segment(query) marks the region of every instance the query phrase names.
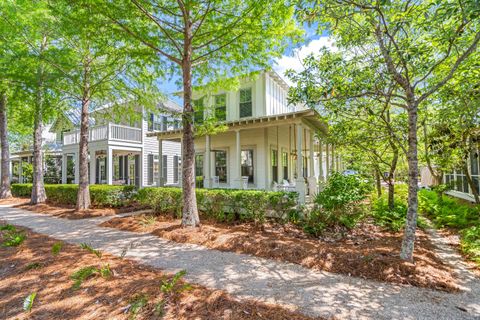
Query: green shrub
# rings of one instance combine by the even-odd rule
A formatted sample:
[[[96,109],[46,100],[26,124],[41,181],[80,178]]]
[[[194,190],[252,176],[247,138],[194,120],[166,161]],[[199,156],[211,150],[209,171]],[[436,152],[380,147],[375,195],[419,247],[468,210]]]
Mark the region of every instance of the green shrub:
[[[421,190],[419,193],[419,210],[431,219],[436,226],[441,228],[446,227],[455,229],[460,233],[461,247],[462,252],[470,259],[480,265],[480,206],[476,206],[462,203],[457,199],[445,196],[439,192],[427,190]]]
[[[272,212],[277,217],[283,217],[288,215],[296,205],[297,193],[277,192],[269,192],[258,190],[213,189],[196,189],[197,203],[199,210],[203,216],[212,218],[222,222],[226,221],[230,222],[234,221],[245,222],[251,221],[256,222],[262,222],[266,219],[267,213]],[[180,216],[182,211],[182,191],[180,188],[168,187],[147,187],[138,191],[137,200],[140,204],[152,209],[157,214],[168,214]]]
[[[108,207],[118,207],[128,205],[131,201],[135,193],[135,186],[96,185],[89,185],[92,206],[97,208]],[[60,205],[75,205],[77,200],[78,185],[74,184],[46,184],[45,189],[47,197],[47,201],[50,203]],[[31,197],[32,184],[12,184],[12,195],[18,197]]]
[[[4,225],[0,226],[0,229],[3,240],[2,241],[2,246],[7,247],[15,247],[20,245],[26,240],[27,236],[24,231],[18,231],[15,226],[7,224],[8,225]]]
[[[480,226],[479,225],[475,226],[472,226],[466,229],[462,230],[461,235],[461,248],[468,258],[475,262],[480,266]]]
[[[363,181],[361,177],[356,175],[343,175],[339,173],[333,173],[328,180],[324,190],[316,196],[314,202],[316,206],[301,223],[303,223],[303,228],[305,232],[318,236],[326,229],[338,226],[350,229],[354,227],[363,215],[361,202],[366,198],[371,187],[368,183]]]
[[[404,184],[395,185],[394,204],[393,210],[388,207],[388,194],[385,193],[380,197],[373,196],[371,200],[371,215],[375,224],[395,232],[402,230],[404,228],[406,220],[408,205],[407,199],[408,197],[408,186]],[[427,225],[425,219],[419,216],[417,221],[418,227],[425,228]]]

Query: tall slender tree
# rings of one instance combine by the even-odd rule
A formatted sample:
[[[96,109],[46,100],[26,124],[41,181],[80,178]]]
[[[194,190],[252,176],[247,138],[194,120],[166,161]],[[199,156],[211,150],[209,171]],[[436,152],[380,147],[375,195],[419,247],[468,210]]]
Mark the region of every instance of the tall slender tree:
[[[477,48],[480,38],[480,11],[475,1],[451,1],[421,0],[411,1],[395,0],[389,1],[342,0],[308,1],[299,12],[306,20],[318,22],[321,28],[327,28],[336,40],[338,47],[347,52],[345,58],[350,61],[352,69],[341,74],[356,78],[355,86],[348,86],[351,90],[345,93],[351,98],[366,96],[383,96],[384,88],[375,86],[379,79],[386,79],[398,85],[399,89],[390,103],[404,109],[407,114],[408,124],[408,145],[407,156],[409,167],[408,176],[408,206],[406,226],[400,257],[405,260],[413,260],[413,256],[418,210],[418,142],[417,131],[419,112],[428,98],[451,80],[461,65]],[[372,68],[375,75],[371,78],[362,77],[357,71]],[[321,87],[325,94],[332,95],[332,89],[340,91],[340,87],[333,84],[331,88]],[[328,81],[334,82],[340,80],[337,75]]]
[[[196,203],[194,165],[195,160],[192,91],[193,86],[220,79],[245,74],[256,68],[263,68],[269,65],[272,58],[281,54],[288,38],[299,34],[294,21],[294,8],[292,2],[281,0],[270,1],[262,0],[180,0],[172,1],[150,0],[115,1],[114,3],[107,1],[96,2],[98,10],[111,19],[126,36],[126,42],[136,39],[158,56],[158,61],[169,68],[171,72],[181,76],[183,96],[183,105],[182,122],[183,126],[182,173],[183,203],[182,226],[198,226],[200,222]]]

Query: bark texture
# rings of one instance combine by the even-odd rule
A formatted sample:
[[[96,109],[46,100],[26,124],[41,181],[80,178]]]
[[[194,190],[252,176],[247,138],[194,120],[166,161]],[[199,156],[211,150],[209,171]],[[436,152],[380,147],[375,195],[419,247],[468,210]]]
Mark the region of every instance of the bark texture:
[[[409,106],[408,111],[408,152],[407,156],[409,165],[408,170],[408,206],[406,223],[404,237],[403,239],[400,257],[404,260],[413,261],[414,244],[415,242],[416,234],[418,202],[418,154],[417,149],[418,145],[417,130],[418,115],[417,110],[418,109],[416,103],[412,106]]]
[[[377,168],[375,171],[375,175],[376,185],[377,193],[378,197],[381,197],[382,193],[381,178],[380,172]]]
[[[90,209],[91,201],[89,190],[88,161],[88,153],[89,117],[90,93],[89,72],[90,74],[89,65],[89,61],[84,61],[84,78],[81,111],[80,142],[79,140],[79,186],[77,196],[77,200],[76,209],[80,211]],[[111,168],[107,168],[107,170],[111,170]],[[95,159],[91,159],[93,162]]]
[[[43,203],[47,200],[44,184],[43,161],[42,142],[43,120],[44,96],[44,89],[45,91],[44,82],[45,72],[43,62],[41,62],[37,71],[37,87],[34,120],[33,167],[33,183],[31,197],[31,203],[34,204]],[[47,39],[44,35],[39,53],[42,54],[46,47]]]
[[[1,172],[0,195],[0,199],[4,199],[8,198],[12,196],[11,192],[10,183],[10,164],[9,166],[10,161],[9,146],[7,130],[7,97],[5,92],[0,92],[0,134],[1,156]]]
[[[473,180],[469,171],[468,164],[468,159],[469,161],[468,155],[466,159],[463,163],[463,170],[465,173],[465,177],[466,175],[467,182],[472,192],[476,204],[480,204],[480,201],[479,190],[478,190],[476,185]]]
[[[192,99],[192,67],[191,63],[192,55],[192,46],[189,39],[191,39],[191,27],[189,23],[185,23],[184,54],[182,62],[184,110],[182,115],[183,129],[182,158],[182,178],[183,200],[182,226],[195,227],[200,226],[200,221],[197,206],[195,186],[195,174],[194,170],[195,164],[194,136],[193,129],[193,109],[191,101]]]

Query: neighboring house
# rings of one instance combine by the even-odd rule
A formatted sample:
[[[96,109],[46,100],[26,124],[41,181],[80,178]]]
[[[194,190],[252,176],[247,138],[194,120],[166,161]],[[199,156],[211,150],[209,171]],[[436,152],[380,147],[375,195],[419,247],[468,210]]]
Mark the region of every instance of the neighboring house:
[[[163,185],[179,185],[178,173],[181,156],[180,144],[176,142],[165,141],[162,145],[163,153],[163,160],[166,164],[163,172],[159,171],[158,144],[157,139],[147,136],[147,133],[162,131],[179,127],[180,122],[176,116],[181,109],[177,104],[169,101],[160,105],[158,113],[150,113],[139,107],[137,111],[143,115],[142,120],[130,120],[128,115],[122,114],[119,109],[107,106],[92,111],[90,115],[89,142],[89,175],[91,184],[98,184],[135,185],[139,187],[158,185],[161,176]],[[62,183],[77,183],[79,178],[78,161],[80,133],[80,110],[74,108],[58,118],[51,127],[51,132],[56,133],[57,140],[62,146]]]
[[[327,134],[327,125],[315,111],[298,105],[291,105],[287,103],[288,86],[274,71],[264,71],[254,78],[245,78],[237,91],[194,92],[195,124],[200,124],[212,115],[226,126],[226,130],[216,134],[197,137],[195,139],[197,181],[202,181],[205,188],[246,188],[270,190],[297,190],[301,202],[318,191],[318,180],[322,181],[331,169],[342,170],[338,156],[334,156],[331,147],[329,156],[321,142]],[[162,144],[170,140],[181,144],[182,129],[169,128],[168,130],[149,134],[150,137],[157,137]],[[160,147],[161,158],[165,151]]]
[[[42,133],[42,139],[44,162],[44,179],[46,183],[61,183],[61,145],[57,143],[55,135],[49,132],[48,128],[46,128]],[[11,152],[10,163],[10,178],[13,183],[23,183],[32,182],[33,166],[32,167],[33,159],[33,146],[27,146],[19,150]]]
[[[454,170],[454,171],[444,175],[444,183],[452,188],[446,193],[473,202],[474,200],[472,189],[468,183],[466,173],[462,170]],[[477,189],[480,190],[480,151],[478,147],[470,152],[468,160],[468,171]]]

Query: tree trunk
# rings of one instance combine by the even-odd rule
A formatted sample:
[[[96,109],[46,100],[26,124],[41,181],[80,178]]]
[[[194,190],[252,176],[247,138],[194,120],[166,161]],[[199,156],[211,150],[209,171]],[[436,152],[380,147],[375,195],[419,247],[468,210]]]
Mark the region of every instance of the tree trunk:
[[[468,165],[467,161],[468,161],[468,156],[466,161],[463,162],[463,170],[464,170],[468,185],[472,191],[472,196],[473,194],[474,198],[476,204],[480,204],[480,199],[479,192],[472,178],[468,169]]]
[[[31,197],[31,203],[33,204],[44,203],[46,200],[46,194],[44,186],[43,162],[42,143],[42,129],[43,127],[42,122],[43,120],[41,106],[43,105],[43,101],[37,103],[34,118],[34,133],[33,140],[34,138],[33,149],[33,183]]]
[[[44,95],[44,68],[43,61],[41,61],[37,72],[37,87],[34,118],[33,157],[33,183],[31,197],[31,203],[34,204],[43,203],[47,200],[44,184],[43,164],[42,143]],[[40,49],[40,54],[42,54],[46,47],[47,38],[44,35]]]
[[[4,199],[12,197],[11,191],[10,184],[10,161],[9,146],[7,130],[7,97],[5,92],[0,92],[0,134],[1,156],[1,172],[0,195],[0,199]]]
[[[429,171],[433,178],[434,182],[434,186],[439,186],[442,182],[443,174],[441,170],[435,170],[432,165],[430,155],[428,151],[428,144],[427,125],[425,120],[423,123],[424,143],[425,154],[425,158]]]
[[[380,197],[381,197],[382,193],[381,180],[380,173],[378,169],[375,169],[375,178],[376,182],[377,196]]]
[[[413,257],[415,237],[417,223],[418,205],[418,154],[417,149],[418,145],[417,136],[417,129],[418,113],[417,104],[416,102],[409,105],[408,110],[408,152],[407,156],[408,160],[408,174],[409,178],[408,183],[408,206],[405,230],[400,256],[404,260],[413,261]]]
[[[84,69],[83,90],[81,108],[81,125],[80,130],[79,153],[79,185],[78,189],[76,209],[79,211],[90,209],[91,201],[89,190],[88,161],[88,145],[89,125],[88,121],[89,117],[90,91],[89,74],[90,74],[88,57],[84,64]],[[111,168],[107,168],[107,170],[111,170]],[[95,159],[91,159],[93,162]]]
[[[200,225],[200,220],[198,214],[195,187],[195,175],[194,171],[195,163],[194,137],[193,128],[193,109],[191,101],[192,99],[192,68],[191,64],[192,52],[192,47],[190,42],[191,36],[190,24],[185,24],[184,55],[182,62],[184,107],[182,116],[183,130],[182,157],[182,178],[183,200],[182,226],[196,227]]]
[[[397,165],[399,155],[399,151],[397,147],[393,142],[394,141],[390,141],[390,144],[392,148],[393,152],[393,156],[390,168],[388,179],[388,204],[389,210],[393,211],[395,207],[394,195],[395,183],[395,173]]]

